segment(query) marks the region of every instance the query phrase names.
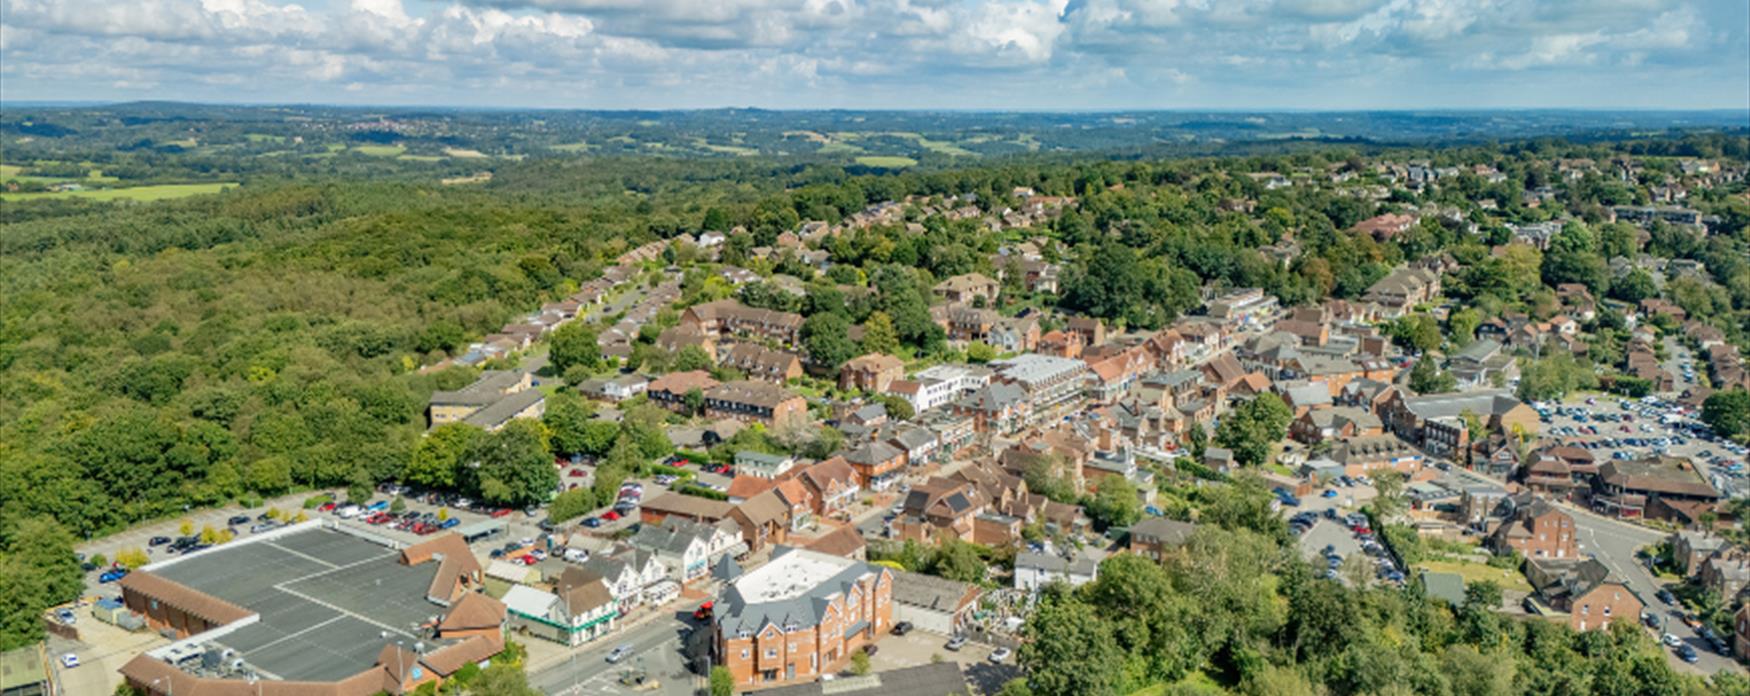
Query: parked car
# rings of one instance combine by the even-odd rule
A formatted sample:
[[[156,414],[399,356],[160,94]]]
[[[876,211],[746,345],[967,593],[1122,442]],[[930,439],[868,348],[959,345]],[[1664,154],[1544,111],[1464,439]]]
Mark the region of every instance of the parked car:
[[[62,608],[56,611],[56,617],[59,622],[66,625],[72,625],[76,624],[76,616],[72,609],[68,608]]]
[[[227,526],[233,526],[247,524],[252,520],[248,515],[237,515],[229,518],[227,522]]]
[[[963,635],[956,635],[951,637],[945,646],[949,651],[957,651],[964,647],[969,640]]]
[[[1011,656],[1012,652],[1009,648],[1003,647],[999,647],[989,655],[989,660],[994,663],[1000,663],[1005,661]]]
[[[582,525],[589,528],[599,528],[603,523],[603,519],[592,517],[585,519],[582,523]]]
[[[601,516],[601,519],[606,522],[611,522],[619,520],[621,516],[618,512],[611,510]]]
[[[149,540],[148,545],[153,547],[162,546],[171,543],[172,540],[166,536],[154,536]]]
[[[894,625],[892,629],[892,634],[899,636],[904,636],[912,630],[913,624],[907,621],[901,621]]]
[[[1699,659],[1699,655],[1693,647],[1687,644],[1683,644],[1676,649],[1678,656],[1687,663],[1696,663]]]
[[[72,669],[80,666],[80,661],[76,654],[72,653],[65,653],[60,657],[60,661],[63,667],[67,669]]]
[[[115,582],[127,576],[130,571],[125,568],[115,567],[103,573],[99,576],[99,582],[105,584]]]

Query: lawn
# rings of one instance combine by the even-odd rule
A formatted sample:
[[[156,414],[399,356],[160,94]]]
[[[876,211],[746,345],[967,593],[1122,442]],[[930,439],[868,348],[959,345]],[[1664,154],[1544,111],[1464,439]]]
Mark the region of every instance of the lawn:
[[[17,177],[24,171],[25,167],[17,165],[8,165],[0,164],[0,180],[12,179]]]
[[[917,164],[917,160],[909,157],[899,156],[861,156],[854,159],[857,163],[872,167],[892,169],[910,167]]]
[[[472,149],[454,148],[445,148],[444,153],[450,157],[457,158],[485,158],[487,155],[477,150]]]
[[[246,133],[245,138],[250,142],[256,143],[263,142],[270,142],[279,143],[285,140],[284,136],[258,133]]]
[[[433,155],[424,155],[402,154],[396,158],[405,161],[434,162],[442,161],[446,158]]]
[[[1455,573],[1461,575],[1467,584],[1486,580],[1496,582],[1502,589],[1529,593],[1533,589],[1521,573],[1515,570],[1497,568],[1478,563],[1457,561],[1426,561],[1415,566],[1435,572]]]
[[[394,157],[399,156],[405,153],[405,147],[398,145],[362,145],[353,147],[353,150],[362,154],[371,156],[388,157]]]
[[[31,200],[51,198],[83,198],[102,201],[113,201],[122,200],[147,202],[216,193],[239,184],[227,182],[222,183],[180,184],[157,185],[122,188],[55,192],[0,194],[0,199],[11,200]]]
[[[550,148],[557,151],[574,153],[587,151],[590,147],[587,142],[579,141],[579,142],[554,145]]]

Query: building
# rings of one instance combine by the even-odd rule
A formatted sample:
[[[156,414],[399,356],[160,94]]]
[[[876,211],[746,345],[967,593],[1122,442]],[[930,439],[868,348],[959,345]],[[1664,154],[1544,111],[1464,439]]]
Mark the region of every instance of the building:
[[[1161,560],[1169,551],[1183,546],[1190,538],[1197,528],[1194,524],[1160,517],[1149,517],[1131,526],[1128,548],[1131,552],[1156,560]]]
[[[175,638],[169,643],[136,656],[119,669],[125,682],[147,695],[230,693],[295,696],[312,693],[369,696],[383,692],[407,693],[429,682],[441,682],[469,664],[483,664],[504,649],[505,605],[481,593],[483,570],[459,535],[446,534],[398,551],[316,520],[258,534],[218,547],[154,563],[132,573],[120,583],[124,603],[156,630]]]
[[[617,603],[605,579],[571,565],[560,575],[551,593],[526,585],[515,585],[505,593],[503,600],[509,614],[509,623],[512,630],[574,647],[606,635],[612,631],[619,616]]]
[[[976,299],[982,299],[985,305],[994,305],[1001,288],[1000,283],[980,273],[975,272],[950,277],[934,286],[933,291],[939,297],[950,303],[958,303],[973,304]]]
[[[815,505],[814,514],[819,517],[837,516],[847,511],[862,490],[856,471],[843,457],[833,457],[802,469],[796,477],[809,491]]]
[[[1220,321],[1222,325],[1229,330],[1255,327],[1269,323],[1279,308],[1279,302],[1273,295],[1269,295],[1256,287],[1236,290],[1210,300],[1206,305],[1207,315]]]
[[[748,476],[769,480],[774,480],[784,476],[796,463],[794,457],[786,455],[770,454],[753,451],[740,451],[735,453],[734,462],[737,476]]]
[[[800,314],[748,307],[733,299],[725,299],[696,305],[687,309],[681,317],[681,325],[695,327],[703,334],[716,338],[733,335],[748,338],[759,338],[781,345],[796,345],[804,318]]]
[[[1441,283],[1439,273],[1430,269],[1405,267],[1397,269],[1368,288],[1362,300],[1379,306],[1381,317],[1394,318],[1407,314],[1416,306],[1430,301],[1441,294]]]
[[[919,573],[894,571],[894,622],[910,622],[916,629],[945,636],[959,635],[967,625],[982,593],[977,585]]]
[[[885,490],[893,485],[903,475],[907,462],[905,451],[885,441],[870,441],[862,444],[841,455],[855,472],[860,486],[864,489],[875,491]]]
[[[632,547],[649,553],[666,569],[669,579],[682,584],[705,576],[713,562],[725,554],[733,554],[745,549],[739,534],[731,531],[728,525],[697,522],[678,517],[667,519],[658,524],[644,524],[625,542]]]
[[[1412,396],[1396,391],[1380,408],[1380,415],[1388,430],[1436,455],[1455,456],[1469,447],[1472,439],[1482,434],[1470,433],[1466,417],[1475,417],[1490,433],[1513,434],[1535,434],[1539,424],[1537,413],[1504,390],[1484,390],[1449,394]]]
[[[1353,477],[1368,475],[1373,472],[1388,469],[1398,471],[1410,476],[1421,470],[1426,458],[1423,453],[1397,437],[1389,435],[1370,436],[1337,441],[1328,457],[1342,467],[1343,474]]]
[[[646,393],[649,400],[673,411],[687,413],[691,410],[686,401],[687,394],[696,390],[702,395],[706,391],[719,386],[720,382],[710,376],[709,372],[702,370],[667,373],[653,380],[647,385]]]
[[[59,693],[45,646],[42,641],[0,653],[0,696],[54,696]]]
[[[1510,518],[1489,535],[1488,544],[1495,553],[1504,555],[1510,552],[1515,552],[1527,558],[1571,559],[1579,557],[1577,534],[1572,517],[1542,498],[1535,498],[1527,505],[1516,508]]]
[[[1290,436],[1297,441],[1307,444],[1315,444],[1324,441],[1383,435],[1383,424],[1377,416],[1362,407],[1341,407],[1313,409],[1304,413],[1290,424]]]
[[[1667,540],[1672,552],[1672,558],[1678,572],[1683,575],[1688,576],[1698,573],[1703,563],[1716,552],[1729,546],[1726,538],[1709,533],[1688,531],[1679,531],[1673,533]]]
[[[1734,629],[1732,643],[1733,656],[1742,661],[1750,661],[1750,603],[1745,603],[1734,615]]]
[[[671,519],[680,519],[709,524],[713,524],[729,518],[734,506],[726,502],[695,496],[684,495],[676,493],[662,493],[645,501],[639,508],[641,522],[646,525],[660,524]]]
[[[1636,460],[1611,460],[1600,465],[1591,493],[1592,509],[1625,518],[1647,517],[1653,504],[1658,503],[1668,506],[1695,503],[1711,506],[1720,501],[1721,495],[1696,469],[1692,463],[1683,458],[1662,456]]]
[[[1097,580],[1099,559],[1085,549],[1068,558],[1052,553],[1025,551],[1016,556],[1014,574],[1014,588],[1036,592],[1049,582],[1062,581],[1072,586],[1078,586]]]
[[[1526,575],[1541,602],[1555,611],[1566,612],[1566,621],[1576,631],[1607,630],[1613,621],[1637,622],[1644,607],[1639,597],[1623,583],[1610,579],[1609,569],[1596,559],[1527,559]]]
[[[780,384],[803,376],[802,361],[798,355],[788,351],[771,349],[757,344],[744,342],[734,344],[727,349],[719,351],[718,366],[740,370],[747,378]]]
[[[904,364],[897,358],[886,354],[870,353],[847,361],[840,369],[839,384],[841,390],[857,389],[872,393],[885,393],[894,381],[904,378]]]
[[[729,418],[746,422],[757,423],[770,427],[794,423],[807,417],[807,403],[799,396],[780,386],[766,382],[743,380],[720,384],[703,392],[705,415],[710,418]]]
[[[751,688],[817,681],[822,674],[835,673],[849,663],[851,655],[885,636],[894,624],[893,571],[888,568],[802,549],[778,547],[769,563],[739,577],[730,583],[716,609],[715,640],[716,663],[728,668],[739,688]]]
[[[784,686],[758,692],[763,696],[968,696],[973,693],[968,687],[960,666],[950,660],[857,676],[838,675],[834,680]]]
[[[997,372],[993,380],[1019,387],[1027,404],[1025,420],[1029,423],[1058,416],[1079,401],[1092,374],[1084,361],[1036,354],[1024,354],[1011,359],[991,363]]]
[[[1453,354],[1448,361],[1448,369],[1453,375],[1459,386],[1466,388],[1475,388],[1506,381],[1518,375],[1517,363],[1512,354],[1506,351],[1501,343],[1492,339],[1480,338]]]
[[[646,392],[649,382],[645,377],[634,374],[627,374],[608,379],[588,379],[578,385],[579,391],[588,397],[616,402],[625,400]]]
[[[540,392],[532,390],[532,375],[526,372],[499,370],[489,370],[484,372],[472,383],[456,391],[434,391],[428,402],[428,422],[431,427],[469,419],[492,407],[494,412],[476,420],[495,420],[505,412],[516,418],[530,408],[527,392],[532,392],[538,397]],[[540,417],[538,407],[529,417]],[[493,408],[504,402],[511,402],[500,408]],[[516,395],[525,395],[513,400]]]

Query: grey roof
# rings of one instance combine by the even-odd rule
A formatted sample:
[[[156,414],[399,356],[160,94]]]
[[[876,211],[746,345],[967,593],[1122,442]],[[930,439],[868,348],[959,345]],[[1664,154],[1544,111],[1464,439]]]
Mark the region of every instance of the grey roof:
[[[1081,360],[1031,353],[1027,353],[1011,359],[994,363],[1003,377],[1029,386],[1057,378],[1065,374],[1087,371],[1087,364]]]
[[[504,397],[467,416],[463,422],[482,427],[493,427],[505,423],[523,411],[544,400],[544,395],[538,389],[527,389]]]
[[[436,391],[432,393],[429,403],[433,405],[487,406],[502,398],[504,390],[514,387],[521,379],[521,375],[515,371],[497,370],[489,370],[483,372],[474,382],[458,390],[452,391]]]
[[[952,612],[959,608],[960,603],[975,586],[971,584],[934,576],[904,571],[895,571],[892,598],[895,602],[941,611]]]
[[[711,572],[714,579],[724,582],[731,582],[742,575],[742,570],[730,554],[725,553],[713,567]]]
[[[1296,406],[1319,404],[1329,404],[1332,400],[1328,385],[1323,382],[1311,382],[1289,388],[1286,394],[1290,403]]]
[[[911,450],[927,446],[935,442],[937,438],[934,432],[924,428],[914,426],[897,429],[891,437],[890,441],[907,450]]]
[[[1456,607],[1462,605],[1465,600],[1465,589],[1463,577],[1455,573],[1432,572],[1427,570],[1422,570],[1421,577],[1425,594],[1430,597],[1444,600]]]
[[[765,602],[751,601],[743,595],[741,583],[731,583],[724,593],[723,609],[718,618],[719,629],[726,635],[742,631],[757,632],[768,624],[780,626],[791,624],[802,626],[818,626],[832,596],[846,594],[858,579],[875,571],[874,567],[864,562],[853,561],[844,566],[842,570],[814,586],[793,597]],[[773,553],[772,562],[788,553],[813,553],[790,547],[780,546]]]
[[[1522,403],[1505,390],[1480,390],[1460,393],[1409,397],[1404,399],[1404,404],[1412,413],[1424,419],[1431,419],[1462,416],[1467,410],[1483,418],[1503,414]]]
[[[820,681],[768,689],[758,692],[763,696],[823,696],[830,694],[837,696],[965,696],[971,693],[958,664],[951,660],[858,676],[841,676],[831,681]]]
[[[667,518],[660,524],[645,524],[626,542],[633,547],[653,552],[664,552],[676,555],[684,554],[687,548],[695,542],[708,543],[713,531],[712,527],[681,518]]]
[[[960,406],[975,410],[990,412],[998,411],[1018,403],[1024,399],[1025,394],[1021,388],[1012,384],[999,382],[990,384],[978,390],[961,400]]]
[[[1195,524],[1159,517],[1151,517],[1137,523],[1129,529],[1133,538],[1140,537],[1176,546],[1184,544],[1196,530]]]
[[[871,465],[889,461],[903,453],[900,449],[888,443],[879,441],[868,443],[843,455],[847,461],[858,464],[866,464]]]
[[[1451,356],[1452,361],[1482,362],[1500,351],[1503,347],[1500,343],[1491,339],[1484,338],[1476,340]]]
[[[1067,559],[1057,555],[1030,551],[1026,551],[1017,555],[1015,562],[1016,568],[1032,568],[1051,572],[1089,576],[1095,576],[1099,560],[1085,553],[1078,554],[1074,559]]]

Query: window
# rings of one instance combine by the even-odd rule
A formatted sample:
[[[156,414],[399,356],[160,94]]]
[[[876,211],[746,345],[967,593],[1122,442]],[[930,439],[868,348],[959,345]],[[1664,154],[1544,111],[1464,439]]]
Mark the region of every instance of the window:
[[[750,657],[750,653],[749,649],[744,648],[741,652],[741,659],[747,659]]]
[[[1590,611],[1590,605],[1582,605],[1581,610],[1582,615],[1589,615]]]
[[[767,648],[765,651],[765,658],[775,658],[777,654],[776,648]]]

